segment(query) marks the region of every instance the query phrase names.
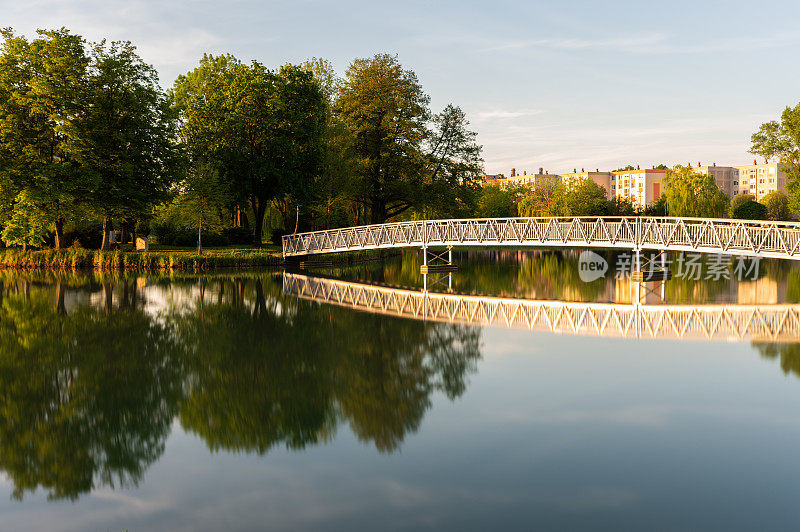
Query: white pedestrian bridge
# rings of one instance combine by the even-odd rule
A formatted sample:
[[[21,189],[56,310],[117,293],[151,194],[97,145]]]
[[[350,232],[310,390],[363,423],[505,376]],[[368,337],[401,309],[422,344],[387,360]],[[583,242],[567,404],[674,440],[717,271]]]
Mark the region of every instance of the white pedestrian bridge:
[[[442,293],[352,282],[283,272],[283,293],[287,296],[379,314],[420,320],[545,331],[557,333],[635,338],[735,341],[744,340],[778,342],[800,342],[800,305],[784,304],[758,305],[712,304],[694,305],[649,305],[637,303],[589,303],[518,299]]]
[[[478,246],[601,248],[620,248],[638,252],[642,250],[681,251],[800,260],[800,223],[717,219],[653,217],[553,217],[549,218],[487,218],[411,221],[342,228],[287,235],[282,240],[284,258],[299,257],[318,254],[408,247],[412,248]]]

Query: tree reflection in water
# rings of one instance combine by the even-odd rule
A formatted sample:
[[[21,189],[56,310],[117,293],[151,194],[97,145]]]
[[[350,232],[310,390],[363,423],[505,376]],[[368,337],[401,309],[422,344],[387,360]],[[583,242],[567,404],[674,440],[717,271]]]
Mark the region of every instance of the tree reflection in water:
[[[453,400],[463,394],[481,356],[481,329],[467,326],[400,319],[282,297],[280,281],[268,274],[149,279],[146,288],[140,279],[68,275],[35,277],[17,274],[0,274],[0,467],[13,482],[15,498],[42,487],[52,499],[74,499],[100,486],[136,486],[149,466],[161,456],[175,418],[185,430],[202,438],[211,450],[264,453],[277,446],[298,449],[330,441],[341,424],[347,424],[358,438],[384,453],[397,450],[409,433],[417,430],[437,391]],[[525,257],[513,272],[514,282],[538,293],[548,289],[546,279],[555,278],[561,291],[574,286],[572,258]],[[765,358],[779,358],[784,371],[800,376],[800,347],[796,344],[753,343]],[[790,299],[800,292],[794,270],[788,274]],[[581,287],[580,297],[595,297],[596,287]],[[386,278],[394,282],[404,274],[387,267]],[[475,269],[464,273],[476,277],[490,273]]]
[[[373,443],[380,451],[390,452],[398,448],[407,434],[417,429],[435,391],[441,391],[453,400],[465,391],[467,375],[475,371],[480,354],[480,328],[408,321],[281,299],[279,286],[269,277],[193,279],[190,283],[159,281],[160,285],[140,291],[135,279],[98,279],[73,277],[35,282],[21,277],[6,278],[0,292],[0,466],[13,481],[15,498],[41,487],[53,498],[73,499],[99,486],[135,486],[149,466],[162,455],[173,419],[178,417],[183,427],[203,438],[211,449],[264,453],[279,443],[295,449],[331,440],[339,423],[347,422],[362,441]]]
[[[3,286],[3,300],[0,309],[0,465],[14,481],[14,497],[21,498],[25,491],[43,487],[51,498],[74,498],[97,485],[136,485],[146,468],[160,456],[182,394],[182,370],[169,329],[123,299],[117,309],[79,306],[67,312],[64,306],[62,290],[58,289],[54,305],[52,291],[33,287],[25,281]]]
[[[280,299],[278,284],[257,279],[251,282],[237,280],[218,286],[218,297],[198,298],[194,304],[171,318],[188,352],[189,391],[180,411],[183,427],[202,436],[212,449],[243,450],[262,453],[279,442],[295,449],[329,440],[339,422],[347,421],[361,440],[373,442],[380,451],[395,450],[408,432],[416,430],[435,390],[443,391],[452,399],[465,391],[467,374],[474,371],[480,355],[480,329],[447,324],[434,324],[352,312],[348,310]]]
[[[784,374],[793,374],[797,377],[800,377],[800,343],[781,343],[759,342],[753,342],[753,346],[757,349],[762,357],[768,359],[773,360],[778,359]]]

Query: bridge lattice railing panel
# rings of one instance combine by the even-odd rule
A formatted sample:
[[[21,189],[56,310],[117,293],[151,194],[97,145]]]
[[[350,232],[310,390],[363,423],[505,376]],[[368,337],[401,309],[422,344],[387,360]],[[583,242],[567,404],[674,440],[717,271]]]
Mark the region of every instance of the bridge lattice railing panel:
[[[298,256],[322,253],[401,247],[456,246],[478,245],[483,246],[534,246],[599,247],[637,249],[694,250],[698,252],[755,255],[800,259],[800,224],[791,222],[762,222],[730,220],[638,217],[622,218],[590,218],[528,218],[413,221],[336,229],[283,236],[283,251],[285,256]]]
[[[798,341],[800,337],[800,305],[678,305],[649,305],[588,303],[524,300],[437,293],[385,287],[286,273],[282,289],[285,295],[376,313],[409,318],[462,323],[483,326],[494,326],[586,335],[647,338],[728,340],[759,339],[778,341]]]

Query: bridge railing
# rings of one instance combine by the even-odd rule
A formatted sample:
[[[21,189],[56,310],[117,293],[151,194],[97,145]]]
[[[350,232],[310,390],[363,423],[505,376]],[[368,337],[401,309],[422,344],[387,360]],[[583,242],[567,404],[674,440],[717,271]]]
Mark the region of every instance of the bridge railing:
[[[783,304],[769,305],[643,305],[632,303],[588,303],[491,297],[431,292],[365,284],[289,273],[283,273],[283,295],[367,312],[412,319],[509,328],[518,328],[572,334],[638,338],[728,340],[761,340],[795,342],[800,341],[800,305]]]
[[[411,221],[332,229],[283,236],[283,253],[285,257],[337,252],[402,247],[459,246],[521,246],[621,248],[634,250],[643,249],[688,250],[709,253],[718,253],[800,259],[800,223],[691,218],[647,217],[554,217],[550,218],[489,218]]]

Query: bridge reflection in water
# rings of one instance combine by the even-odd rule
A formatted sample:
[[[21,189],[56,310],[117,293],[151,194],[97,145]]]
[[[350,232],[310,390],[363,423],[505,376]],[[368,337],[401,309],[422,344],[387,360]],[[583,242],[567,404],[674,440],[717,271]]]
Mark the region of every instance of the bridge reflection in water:
[[[736,341],[744,340],[790,342],[800,342],[800,305],[786,304],[756,305],[711,304],[695,305],[654,305],[637,303],[591,303],[533,300],[453,294],[366,284],[285,272],[283,276],[283,295],[369,312],[413,319],[536,330],[570,334],[633,338]]]

